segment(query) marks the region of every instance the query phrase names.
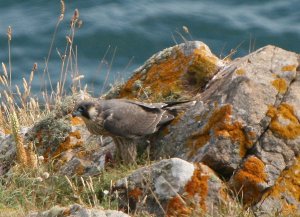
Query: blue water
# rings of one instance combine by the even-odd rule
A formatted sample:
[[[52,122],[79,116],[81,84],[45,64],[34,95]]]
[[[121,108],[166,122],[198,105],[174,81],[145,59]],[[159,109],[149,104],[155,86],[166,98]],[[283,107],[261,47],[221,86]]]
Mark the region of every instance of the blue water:
[[[107,71],[111,70],[108,83],[112,83],[116,80],[125,79],[133,73],[131,72],[153,54],[167,47],[172,46],[183,41],[181,35],[189,40],[200,40],[206,43],[217,56],[223,57],[227,55],[231,49],[237,48],[237,53],[235,57],[244,55],[267,44],[272,44],[296,52],[300,53],[300,0],[251,0],[246,1],[232,0],[188,0],[184,1],[170,0],[66,0],[66,15],[58,30],[49,64],[49,72],[54,83],[58,80],[60,71],[61,63],[57,50],[61,52],[65,49],[66,41],[65,37],[69,30],[69,25],[74,9],[78,7],[83,25],[75,34],[74,44],[77,44],[79,72],[86,76],[82,81],[97,93],[101,92]],[[41,80],[51,40],[60,11],[60,0],[0,0],[0,61],[8,65],[8,51],[6,32],[8,26],[12,26],[13,34],[11,44],[13,80],[13,84],[21,84],[22,77],[28,77],[34,63],[38,62],[38,69],[33,85],[33,92],[38,94],[41,89]],[[182,29],[182,26],[187,26],[191,34],[186,34]],[[99,65],[105,55],[104,61]]]

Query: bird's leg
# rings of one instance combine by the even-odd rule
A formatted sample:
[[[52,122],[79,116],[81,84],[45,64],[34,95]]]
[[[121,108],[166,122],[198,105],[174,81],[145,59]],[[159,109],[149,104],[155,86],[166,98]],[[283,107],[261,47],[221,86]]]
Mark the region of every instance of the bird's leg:
[[[135,141],[133,139],[129,139],[125,138],[115,137],[114,140],[116,148],[116,160],[123,163],[124,164],[136,164],[137,149]]]

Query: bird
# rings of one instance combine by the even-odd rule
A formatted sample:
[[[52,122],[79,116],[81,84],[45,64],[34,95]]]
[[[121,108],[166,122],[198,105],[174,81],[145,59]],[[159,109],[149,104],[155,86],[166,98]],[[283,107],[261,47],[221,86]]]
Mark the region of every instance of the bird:
[[[84,122],[89,132],[92,134],[107,136],[112,137],[116,146],[117,156],[124,163],[134,163],[136,158],[136,141],[139,139],[158,132],[161,128],[171,122],[176,117],[177,113],[181,108],[180,104],[190,104],[191,101],[168,102],[160,103],[147,103],[125,99],[97,99],[95,100],[84,100],[75,105],[72,115],[74,117],[80,117]],[[191,104],[195,104],[194,100]]]

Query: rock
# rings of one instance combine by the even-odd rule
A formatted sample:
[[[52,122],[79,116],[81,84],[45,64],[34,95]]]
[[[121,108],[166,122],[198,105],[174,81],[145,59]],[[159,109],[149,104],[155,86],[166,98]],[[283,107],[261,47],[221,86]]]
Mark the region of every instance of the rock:
[[[62,207],[56,206],[47,211],[30,213],[27,217],[56,217],[61,216],[66,217],[70,216],[71,217],[128,217],[130,216],[120,211],[112,210],[105,210],[98,208],[86,208],[80,205],[76,204],[73,205],[68,206],[70,207]]]
[[[234,60],[218,71],[210,81],[206,84],[206,88],[196,96],[197,104],[180,115],[157,137],[153,138],[151,153],[154,159],[169,157],[177,157],[192,162],[201,162],[207,165],[230,182],[233,189],[244,187],[238,191],[244,196],[244,202],[252,204],[258,202],[262,196],[271,189],[283,172],[295,163],[295,158],[299,156],[300,142],[300,121],[300,93],[299,55],[273,46],[266,46],[242,58]],[[293,198],[299,205],[299,198]],[[293,184],[296,189],[298,184]]]
[[[119,97],[124,98],[135,98],[140,100],[161,101],[171,101],[183,97],[188,98],[196,92],[203,88],[206,84],[224,64],[222,60],[218,59],[215,55],[212,54],[208,46],[202,42],[198,41],[190,41],[166,49],[155,54],[146,61],[144,65],[140,67],[135,71],[133,76],[126,82],[124,86],[119,89]]]
[[[206,211],[212,213],[216,211],[216,209],[227,197],[224,184],[215,174],[212,170],[203,164],[193,164],[177,158],[171,158],[173,159],[162,160],[150,166],[138,169],[127,177],[116,182],[114,189],[118,191],[121,207],[128,209],[127,204],[129,204],[131,212],[146,212],[158,216],[180,216],[184,215],[189,216],[193,214],[199,214]]]
[[[114,144],[111,138],[103,138],[100,136],[91,135],[84,123],[80,118],[72,118],[70,115],[77,99],[77,96],[73,96],[63,101],[62,105],[58,105],[56,110],[55,110],[43,119],[36,123],[27,134],[27,141],[33,141],[36,145],[38,154],[43,156],[47,162],[54,160],[55,171],[68,176],[76,175],[85,176],[91,176],[99,174],[107,165],[113,163],[114,159],[113,159],[115,148]]]
[[[175,123],[171,123],[156,143],[154,155],[158,157],[171,156],[176,156],[187,160],[207,162],[213,169],[221,170],[223,175],[230,176],[235,169],[265,131],[270,123],[270,118],[266,115],[271,105],[276,105],[283,96],[281,92],[274,85],[274,81],[279,77],[285,80],[286,86],[294,86],[294,81],[296,77],[297,55],[272,46],[268,46],[240,59],[234,61],[216,74],[213,80],[207,85],[207,89],[197,96],[199,102],[178,119]],[[280,71],[287,65],[295,66],[293,71]],[[216,168],[216,165],[223,165],[223,168]]]
[[[15,163],[16,159],[16,147],[14,139],[12,135],[3,134],[0,138],[0,176],[6,174]],[[27,132],[29,129],[25,127],[22,127],[20,130],[21,135],[24,136]]]
[[[97,146],[95,149],[78,151],[78,150],[74,151],[72,150],[62,153],[60,160],[61,165],[59,167],[59,173],[70,176],[74,175],[87,176],[91,176],[98,175],[107,165],[112,164],[114,160],[113,157],[115,150],[115,146],[111,138],[105,138],[101,146]],[[90,143],[85,143],[88,144]]]
[[[14,161],[16,158],[16,154],[15,143],[13,138],[10,134],[9,136],[6,136],[0,140],[0,176],[1,176],[8,172],[11,167],[14,163]]]
[[[300,202],[299,204],[300,196],[300,157],[298,156],[296,161],[293,166],[282,172],[273,187],[267,192],[263,195],[261,201],[257,203],[254,207],[255,212],[259,216],[269,216],[270,213],[280,213],[284,216],[300,216]]]
[[[245,205],[249,205],[257,203],[261,198],[263,194],[268,187],[267,180],[266,167],[264,163],[260,159],[255,156],[250,156],[245,159],[240,168],[236,170],[229,183],[231,188],[232,189],[239,194],[242,195],[243,202]]]

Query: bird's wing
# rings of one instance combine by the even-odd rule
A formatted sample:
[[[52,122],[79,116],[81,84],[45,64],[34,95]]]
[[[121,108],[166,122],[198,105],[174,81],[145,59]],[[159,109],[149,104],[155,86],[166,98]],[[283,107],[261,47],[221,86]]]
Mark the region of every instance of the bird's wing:
[[[130,138],[138,137],[154,133],[157,129],[157,126],[161,120],[164,115],[165,111],[154,109],[155,113],[144,109],[139,105],[130,103],[121,103],[118,105],[116,105],[108,109],[103,112],[104,125],[104,129],[115,135]]]
[[[129,100],[124,99],[123,101],[127,103],[129,103],[133,104],[138,105],[146,109],[159,109],[164,107],[168,105],[169,104],[163,103],[146,103],[137,101]]]

